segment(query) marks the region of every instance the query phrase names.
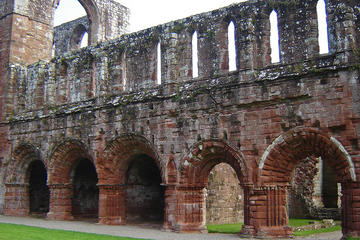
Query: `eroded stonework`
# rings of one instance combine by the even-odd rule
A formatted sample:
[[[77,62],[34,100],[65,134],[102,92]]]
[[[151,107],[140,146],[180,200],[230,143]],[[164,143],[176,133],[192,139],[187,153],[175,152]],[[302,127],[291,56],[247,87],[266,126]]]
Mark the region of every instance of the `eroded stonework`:
[[[51,24],[55,6],[52,0],[19,1],[13,0],[1,5],[0,32],[0,106],[1,110],[0,139],[0,208],[5,214],[26,216],[31,214],[29,187],[31,175],[30,166],[34,161],[41,161],[47,174],[47,186],[49,190],[49,210],[46,214],[48,219],[71,220],[87,207],[74,204],[81,195],[81,178],[85,177],[97,182],[92,199],[98,199],[98,207],[86,213],[91,214],[97,211],[98,222],[102,224],[126,224],[130,212],[138,218],[137,206],[144,200],[157,202],[162,199],[164,207],[155,214],[161,215],[164,229],[183,232],[200,232],[206,230],[205,190],[211,170],[220,163],[227,163],[235,171],[243,192],[243,205],[244,224],[241,234],[262,237],[284,237],[293,234],[288,226],[287,198],[293,170],[300,161],[309,157],[322,158],[334,173],[335,181],[341,184],[341,215],[343,236],[360,236],[360,155],[359,136],[360,132],[359,59],[360,29],[360,8],[358,0],[326,0],[330,53],[319,54],[316,0],[274,1],[253,0],[157,26],[108,41],[106,28],[105,0],[79,0],[87,10],[90,21],[90,42],[99,44],[51,58],[53,28]],[[269,15],[274,9],[278,14],[281,62],[275,64],[271,62],[270,31]],[[229,71],[228,25],[231,21],[235,24],[237,70]],[[139,160],[151,162],[143,165],[159,170],[159,177],[148,182],[138,174],[145,170],[135,164]],[[192,35],[197,31],[199,76],[193,79],[192,52]],[[84,161],[90,169],[95,168],[96,174],[81,173],[75,169]],[[126,194],[140,195],[136,188],[147,188],[143,195],[130,205]],[[154,182],[160,183],[160,190],[153,190]],[[161,53],[159,59],[157,52],[159,42]],[[157,79],[157,72],[161,71],[161,79]],[[156,67],[161,60],[161,70]],[[35,8],[40,2],[43,8]]]

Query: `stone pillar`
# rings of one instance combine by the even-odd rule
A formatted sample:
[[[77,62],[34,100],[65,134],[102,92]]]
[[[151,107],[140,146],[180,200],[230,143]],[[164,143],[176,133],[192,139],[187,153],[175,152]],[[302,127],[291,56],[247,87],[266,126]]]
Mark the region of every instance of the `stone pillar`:
[[[177,225],[176,230],[180,232],[206,232],[206,218],[205,214],[206,214],[205,206],[206,206],[204,194],[204,186],[181,186],[177,188]]]
[[[255,188],[249,198],[250,211],[251,217],[249,217],[248,224],[254,227],[256,237],[288,237],[292,235],[291,227],[288,226],[288,220],[286,204],[287,190],[287,186],[263,186],[265,187]]]
[[[4,210],[3,210],[5,215],[16,216],[28,216],[30,212],[29,204],[29,185],[27,184],[5,184],[6,191],[5,194],[5,203]]]
[[[176,223],[176,202],[177,204],[176,197],[176,185],[170,184],[166,185],[164,185],[165,187],[165,212],[163,228],[164,231],[171,231],[175,229]]]
[[[105,185],[99,184],[99,224],[116,225],[121,225],[126,224],[126,215],[125,206],[126,208],[125,199],[125,185],[115,184],[111,185],[109,184]]]
[[[71,220],[73,219],[72,212],[72,200],[73,190],[72,185],[68,184],[51,184],[47,187],[49,187],[50,193],[50,204],[49,211],[47,215],[47,218],[51,220]]]
[[[251,185],[245,185],[243,186],[244,208],[244,223],[240,232],[239,235],[243,237],[247,237],[254,236],[255,234],[255,230],[253,224],[253,214],[250,210],[250,196],[252,196],[253,192],[253,186]]]
[[[356,237],[360,237],[360,183],[347,183],[342,185],[342,194],[341,198],[342,212],[342,232],[344,236]]]

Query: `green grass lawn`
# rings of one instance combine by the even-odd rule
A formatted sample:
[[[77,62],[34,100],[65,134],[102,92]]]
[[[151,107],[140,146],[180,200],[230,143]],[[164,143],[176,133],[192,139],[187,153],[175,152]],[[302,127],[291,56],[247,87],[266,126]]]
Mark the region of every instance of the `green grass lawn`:
[[[289,219],[289,225],[292,227],[298,227],[308,225],[311,223],[309,222],[314,222],[314,220],[308,219]]]
[[[136,238],[123,237],[119,237],[104,235],[93,234],[76,232],[59,230],[55,230],[36,227],[31,227],[27,226],[10,224],[6,224],[0,223],[0,240],[60,240],[135,240]]]
[[[207,225],[207,229],[209,233],[226,233],[235,234],[240,232],[242,227],[243,223],[239,223],[237,224],[221,224],[211,225]]]
[[[306,236],[321,233],[337,231],[341,231],[341,226],[337,225],[338,226],[334,226],[326,228],[311,230],[298,231],[293,233],[295,237],[296,236]]]
[[[236,234],[240,232],[243,224],[241,223],[237,223],[239,224],[223,224],[211,225],[207,225],[208,232],[211,233],[225,233]],[[294,232],[294,236],[306,236],[319,233],[330,232],[335,231],[339,231],[341,230],[341,226],[333,226],[335,227],[330,227],[321,229],[313,230],[306,230],[302,231]],[[308,225],[315,220],[305,219],[289,219],[289,225],[292,227],[298,227]]]

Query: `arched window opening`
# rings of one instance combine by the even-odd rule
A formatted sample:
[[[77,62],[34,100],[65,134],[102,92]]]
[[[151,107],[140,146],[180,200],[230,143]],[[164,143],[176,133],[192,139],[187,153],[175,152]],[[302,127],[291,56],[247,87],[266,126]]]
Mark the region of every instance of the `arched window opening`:
[[[236,173],[230,165],[226,163],[220,163],[213,168],[210,173],[208,179],[208,183],[205,196],[206,200],[206,224],[229,224],[240,223],[244,221],[244,207],[243,190],[240,186]]]
[[[96,170],[93,164],[90,160],[86,159],[81,159],[75,168],[73,178],[73,187],[72,210],[72,214],[74,218],[81,219],[86,219],[97,218],[98,214],[98,205],[99,191],[97,186],[98,180]]]
[[[318,31],[319,51],[320,54],[324,54],[329,53],[328,34],[327,16],[326,11],[326,5],[325,0],[319,0],[317,3],[317,11]]]
[[[162,76],[161,69],[161,41],[159,41],[157,45],[157,84],[161,85],[161,74]]]
[[[85,10],[78,0],[59,0],[59,4],[55,10],[54,21],[54,26],[57,26],[67,22],[69,22],[76,19],[87,15]],[[70,15],[69,13],[69,9],[76,9],[76,11],[72,11]]]
[[[122,79],[123,91],[126,91],[128,86],[126,85],[128,84],[127,81],[127,75],[126,58],[126,53],[125,51],[122,55],[122,61],[121,59],[122,65]]]
[[[51,52],[51,56],[52,58],[55,57],[56,53],[56,50],[55,43],[54,41],[52,47]]]
[[[273,10],[270,15],[270,37],[271,57],[271,62],[274,63],[279,63],[280,61],[280,48],[279,41],[278,22],[278,15],[276,11],[274,10]]]
[[[236,63],[236,52],[235,35],[236,37],[235,30],[235,26],[233,21],[231,21],[228,26],[228,45],[229,63],[229,71],[233,71],[237,70]]]
[[[88,45],[88,34],[86,31],[83,35],[82,40],[81,38],[80,48],[87,47]]]
[[[195,78],[199,76],[198,73],[198,35],[197,31],[195,31],[192,36],[192,77]]]
[[[31,163],[29,167],[29,189],[30,211],[30,215],[43,216],[49,211],[49,202],[50,194],[49,189],[47,185],[47,173],[44,164],[39,160],[38,160]]]
[[[127,171],[126,192],[126,206],[127,222],[132,223],[137,223],[150,222],[163,224],[164,215],[164,190],[161,185],[161,176],[160,171],[155,162],[151,157],[142,154],[134,156]]]
[[[70,45],[69,48],[70,50],[74,50],[78,49],[82,47],[86,47],[88,44],[88,36],[87,31],[84,25],[80,24],[74,28],[69,44]]]

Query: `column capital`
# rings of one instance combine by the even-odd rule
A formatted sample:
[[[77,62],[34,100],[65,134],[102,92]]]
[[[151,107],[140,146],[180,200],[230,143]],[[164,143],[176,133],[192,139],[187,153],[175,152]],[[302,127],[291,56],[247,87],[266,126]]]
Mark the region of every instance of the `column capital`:
[[[66,183],[68,184],[50,184],[52,183],[48,184],[48,188],[51,190],[52,189],[72,189],[72,184]]]
[[[125,188],[127,186],[124,184],[97,184],[97,185],[99,189],[110,190],[120,190]]]

